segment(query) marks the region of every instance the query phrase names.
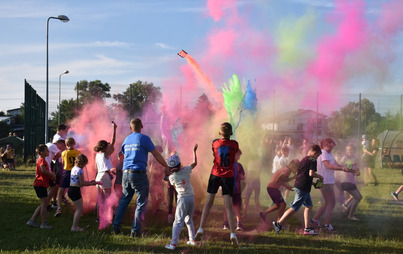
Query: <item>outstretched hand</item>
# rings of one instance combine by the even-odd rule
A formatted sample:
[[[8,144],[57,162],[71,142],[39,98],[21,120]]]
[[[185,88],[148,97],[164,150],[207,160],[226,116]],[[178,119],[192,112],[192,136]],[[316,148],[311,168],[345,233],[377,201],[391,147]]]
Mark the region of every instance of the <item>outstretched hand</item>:
[[[194,151],[196,151],[198,147],[198,146],[197,142],[194,147]]]

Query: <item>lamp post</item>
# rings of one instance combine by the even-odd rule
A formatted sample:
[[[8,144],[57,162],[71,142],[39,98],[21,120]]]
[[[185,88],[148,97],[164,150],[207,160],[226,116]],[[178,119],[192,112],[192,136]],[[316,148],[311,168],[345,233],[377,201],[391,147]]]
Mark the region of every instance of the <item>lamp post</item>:
[[[67,70],[65,71],[59,75],[59,108],[58,121],[58,125],[60,125],[60,121],[61,109],[61,76],[65,74],[67,74],[70,72]]]
[[[63,15],[59,15],[58,17],[50,17],[47,19],[47,23],[46,42],[46,97],[45,116],[45,144],[47,143],[49,139],[48,136],[48,118],[49,100],[49,65],[48,52],[49,24],[49,20],[52,19],[57,19],[65,23],[69,21],[69,19],[67,16]]]

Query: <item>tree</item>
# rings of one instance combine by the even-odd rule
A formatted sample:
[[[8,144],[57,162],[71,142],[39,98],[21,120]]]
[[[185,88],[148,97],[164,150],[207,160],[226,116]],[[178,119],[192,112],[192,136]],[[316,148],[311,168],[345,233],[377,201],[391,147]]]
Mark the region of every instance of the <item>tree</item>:
[[[76,84],[75,91],[77,91],[78,89],[79,101],[80,105],[91,103],[97,100],[102,100],[105,98],[110,98],[111,96],[109,92],[111,87],[108,83],[103,83],[99,80],[92,81],[88,82],[87,80],[82,80]]]
[[[139,80],[135,83],[130,84],[128,88],[122,93],[114,94],[113,97],[122,107],[124,109],[128,112],[130,116],[137,115],[141,115],[146,105],[156,110],[157,110],[159,102],[162,96],[160,89],[160,87],[156,87],[153,83],[143,82]]]
[[[5,116],[6,115],[4,111],[0,111],[0,116]]]
[[[213,105],[209,100],[207,95],[203,93],[198,99],[198,100],[194,108],[194,113],[202,115],[205,117],[209,117],[213,114],[214,110],[214,106]]]
[[[61,102],[60,109],[60,123],[65,123],[72,119],[76,116],[77,112],[76,104],[76,100],[71,98],[72,99],[66,100],[62,100]],[[59,106],[58,106],[56,111],[51,113],[51,123],[49,124],[52,129],[57,127],[58,123],[59,111]]]
[[[0,121],[0,138],[7,137],[9,133],[13,131],[13,129],[8,123],[4,121]]]

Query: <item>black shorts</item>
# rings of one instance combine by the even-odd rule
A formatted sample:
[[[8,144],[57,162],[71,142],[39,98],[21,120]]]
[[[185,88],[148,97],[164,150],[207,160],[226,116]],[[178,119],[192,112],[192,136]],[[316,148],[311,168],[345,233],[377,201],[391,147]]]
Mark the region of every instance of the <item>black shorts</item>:
[[[44,198],[48,196],[47,188],[46,187],[38,186],[34,186],[34,188],[38,198]]]
[[[14,163],[14,159],[7,159],[7,163]]]
[[[68,190],[68,194],[69,198],[73,201],[76,201],[82,198],[81,193],[80,187],[74,186],[70,186]]]
[[[357,187],[356,184],[355,184],[348,182],[345,182],[341,183],[341,190],[346,191],[354,190],[358,188]]]
[[[233,195],[234,183],[234,179],[233,177],[227,178],[219,177],[211,174],[209,180],[207,190],[208,193],[212,194],[216,194],[218,190],[218,189],[221,185],[222,191],[222,195],[228,195],[232,196]]]

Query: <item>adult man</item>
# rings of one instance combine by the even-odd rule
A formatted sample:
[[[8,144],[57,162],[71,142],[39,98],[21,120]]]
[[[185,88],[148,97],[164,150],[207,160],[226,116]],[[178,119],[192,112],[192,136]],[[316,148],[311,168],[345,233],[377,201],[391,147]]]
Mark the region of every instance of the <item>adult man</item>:
[[[65,140],[67,135],[67,130],[68,132],[67,126],[65,124],[61,124],[59,125],[58,125],[57,129],[57,133],[55,134],[53,138],[52,143],[54,143],[61,139]]]
[[[133,223],[131,230],[131,236],[140,237],[141,221],[144,217],[148,201],[149,187],[149,183],[146,171],[148,156],[149,151],[158,162],[168,170],[168,166],[165,160],[157,150],[149,137],[141,133],[143,126],[141,120],[137,118],[131,120],[130,127],[133,133],[126,137],[121,147],[121,151],[124,155],[123,168],[123,193],[118,206],[113,223],[112,230],[113,233],[118,234],[121,232],[121,223],[128,205],[131,201],[134,193],[137,195],[136,206]]]

